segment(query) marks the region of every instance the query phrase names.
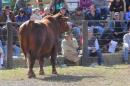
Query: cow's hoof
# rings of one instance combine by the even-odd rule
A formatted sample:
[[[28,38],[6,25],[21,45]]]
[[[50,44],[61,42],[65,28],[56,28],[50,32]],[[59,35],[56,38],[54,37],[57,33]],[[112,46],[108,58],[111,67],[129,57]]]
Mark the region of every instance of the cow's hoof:
[[[34,74],[28,74],[28,78],[36,78],[36,75]]]
[[[44,75],[45,74],[44,71],[39,71],[39,75]]]
[[[53,71],[52,74],[57,75],[59,74],[55,71]]]
[[[28,78],[36,78],[36,76],[34,75],[32,76],[28,76]]]

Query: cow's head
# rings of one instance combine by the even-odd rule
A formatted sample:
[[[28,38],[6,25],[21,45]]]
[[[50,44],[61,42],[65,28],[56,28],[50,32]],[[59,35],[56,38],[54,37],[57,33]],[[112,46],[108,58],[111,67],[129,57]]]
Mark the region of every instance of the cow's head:
[[[60,13],[57,14],[53,16],[55,18],[59,25],[58,25],[61,33],[62,33],[66,32],[70,30],[69,25],[67,23],[68,17],[66,17]]]

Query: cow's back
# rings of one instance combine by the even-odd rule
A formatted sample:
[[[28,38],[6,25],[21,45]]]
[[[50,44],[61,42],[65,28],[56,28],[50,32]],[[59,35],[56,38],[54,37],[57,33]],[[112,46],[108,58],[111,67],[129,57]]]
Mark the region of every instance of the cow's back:
[[[20,41],[21,47],[25,55],[28,53],[34,54],[35,56],[39,56],[50,53],[52,48],[54,44],[55,39],[54,38],[53,32],[50,28],[49,29],[47,25],[42,22],[43,23],[39,22],[29,21],[27,22],[20,27]]]

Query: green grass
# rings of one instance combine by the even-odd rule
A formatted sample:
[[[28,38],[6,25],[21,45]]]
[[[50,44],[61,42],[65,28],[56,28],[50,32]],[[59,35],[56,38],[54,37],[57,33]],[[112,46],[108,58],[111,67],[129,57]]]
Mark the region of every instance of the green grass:
[[[96,75],[95,74],[99,75],[102,74],[102,75],[107,74],[107,75],[109,74],[113,74],[118,71],[122,72],[121,71],[121,70],[124,71],[121,69],[125,69],[129,68],[125,65],[119,65],[121,66],[106,67],[103,66],[99,67],[101,66],[92,67],[88,67],[76,66],[72,66],[64,68],[62,68],[58,67],[57,70],[59,74],[64,75],[78,75],[82,74],[80,75],[87,74],[92,74]],[[17,69],[4,70],[0,70],[0,80],[7,79],[5,80],[14,79],[12,80],[16,79],[14,80],[21,79],[26,79],[27,77],[27,68],[15,68]],[[45,74],[45,75],[49,75],[47,76],[51,75],[51,66],[47,67],[44,68]],[[39,69],[40,68],[34,68],[34,71],[38,77],[39,77],[38,73]]]

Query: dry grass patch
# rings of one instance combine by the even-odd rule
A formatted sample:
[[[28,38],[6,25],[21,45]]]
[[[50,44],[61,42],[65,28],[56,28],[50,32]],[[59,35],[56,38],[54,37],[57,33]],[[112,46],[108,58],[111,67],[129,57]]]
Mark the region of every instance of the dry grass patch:
[[[9,70],[0,70],[0,80],[3,84],[4,86],[8,86],[6,84],[8,80],[8,83],[14,82],[15,83],[19,83],[19,85],[18,86],[43,86],[41,85],[46,84],[46,86],[130,86],[129,79],[130,81],[130,69],[129,65],[116,65],[112,67],[97,66],[95,67],[88,67],[76,66],[72,66],[64,68],[57,68],[57,70],[59,74],[58,76],[51,75],[51,67],[45,67],[45,76],[39,76],[38,74],[38,70],[40,69],[36,68],[34,69],[37,76],[37,78],[35,79],[27,79],[26,77],[27,69],[25,68],[20,68]],[[15,86],[17,85],[15,84],[13,84],[9,86]],[[11,82],[9,82],[10,80]]]

